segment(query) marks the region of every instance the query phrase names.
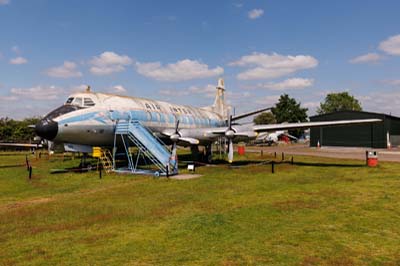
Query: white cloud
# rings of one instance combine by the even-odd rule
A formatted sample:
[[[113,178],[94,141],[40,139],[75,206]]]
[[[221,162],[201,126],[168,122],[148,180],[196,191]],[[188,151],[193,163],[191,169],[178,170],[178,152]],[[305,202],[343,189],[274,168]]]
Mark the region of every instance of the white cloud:
[[[18,96],[30,99],[39,100],[51,100],[58,99],[60,95],[64,92],[61,88],[54,86],[35,86],[37,87],[25,88],[12,88],[10,93],[14,96]]]
[[[285,80],[281,82],[271,82],[264,84],[259,84],[258,87],[267,89],[276,90],[297,89],[301,89],[312,86],[314,83],[314,79],[298,78],[291,78]]]
[[[398,80],[383,80],[382,83],[387,85],[398,86],[400,85],[400,79],[396,79]]]
[[[315,109],[319,107],[320,106],[320,102],[318,101],[310,101],[308,102],[304,102],[302,105],[302,106],[307,108],[310,109]]]
[[[45,72],[48,76],[52,77],[61,78],[70,78],[81,77],[82,75],[82,73],[81,72],[77,70],[77,64],[73,62],[69,61],[64,61],[63,65],[56,67],[51,68],[45,71],[47,72]]]
[[[0,5],[6,5],[10,3],[10,0],[0,0]]]
[[[233,5],[237,8],[239,8],[243,7],[243,3],[234,3]]]
[[[248,12],[248,18],[252,19],[256,19],[260,17],[264,14],[264,10],[262,9],[254,9]]]
[[[241,92],[226,91],[226,96],[227,100],[231,101],[234,100],[240,100],[244,98],[247,98],[251,96],[251,93],[247,91]],[[215,97],[215,92],[214,95]]]
[[[86,84],[79,84],[81,85],[76,85],[71,87],[70,90],[71,93],[84,92],[88,87],[88,85]]]
[[[379,91],[381,92],[377,92],[371,93],[367,95],[363,95],[356,97],[361,101],[363,109],[367,111],[377,112],[390,114],[399,116],[400,112],[398,106],[400,106],[400,92],[385,92]]]
[[[126,66],[130,65],[133,61],[129,56],[125,55],[119,55],[115,53],[110,51],[106,51],[99,55],[92,58],[89,63],[91,64],[90,72],[93,74],[98,75],[107,75],[111,74],[115,72],[119,72],[124,71]]]
[[[17,65],[24,64],[25,64],[29,61],[26,58],[22,57],[18,57],[10,59],[9,63],[12,64]]]
[[[215,85],[207,84],[209,85],[203,86],[205,87],[192,86],[188,88],[184,89],[163,89],[159,91],[161,95],[172,96],[179,96],[198,95],[207,98],[211,98],[215,97],[216,89]]]
[[[383,56],[376,53],[368,53],[354,58],[349,61],[349,62],[353,64],[370,63],[377,62],[383,59]]]
[[[127,92],[127,89],[121,85],[117,85],[113,86],[113,87],[109,89],[109,92],[113,93],[117,93],[122,94]]]
[[[288,55],[286,56],[275,53],[271,54],[257,53],[256,52],[249,55],[243,56],[237,61],[232,62],[228,65],[232,66],[251,67],[247,70],[238,74],[237,77],[240,80],[270,79],[285,76],[304,69],[315,68],[318,64],[318,60],[311,56],[307,55],[300,55],[294,56]]]
[[[394,35],[383,41],[379,44],[379,49],[391,55],[400,55],[400,34],[398,35]]]
[[[16,101],[18,98],[14,95],[9,96],[11,95],[7,96],[0,96],[0,101],[8,102],[11,101]]]
[[[137,72],[142,75],[151,78],[162,81],[183,81],[187,80],[204,78],[216,76],[223,74],[224,70],[223,68],[218,66],[214,69],[210,69],[208,65],[200,62],[196,60],[185,59],[175,63],[162,66],[160,62],[138,63],[136,64]]]
[[[258,104],[265,106],[274,106],[279,100],[280,95],[268,95],[270,96],[266,96],[258,98],[255,102]]]

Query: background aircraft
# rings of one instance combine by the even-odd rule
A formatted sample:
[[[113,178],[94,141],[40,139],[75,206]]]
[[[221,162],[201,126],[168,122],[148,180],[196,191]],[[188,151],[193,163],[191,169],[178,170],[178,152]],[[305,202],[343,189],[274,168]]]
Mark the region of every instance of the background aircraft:
[[[290,129],[379,122],[379,119],[371,119],[313,122],[276,124],[262,125],[235,125],[231,122],[268,109],[268,108],[236,116],[230,116],[228,107],[225,101],[225,89],[223,79],[219,79],[216,89],[216,97],[213,105],[200,108],[184,105],[179,105],[166,102],[134,97],[130,97],[91,92],[90,87],[84,92],[72,94],[63,105],[47,114],[35,127],[37,135],[56,143],[64,143],[65,150],[91,153],[93,146],[112,147],[115,143],[115,133],[118,124],[124,121],[137,121],[155,135],[160,138],[168,144],[191,146],[193,151],[197,150],[199,145],[206,146],[207,155],[211,155],[211,144],[223,136],[229,141],[228,156],[229,163],[233,161],[233,142],[255,139],[259,133]],[[116,143],[117,146],[123,143]]]
[[[299,139],[298,138],[294,136],[289,134],[287,131],[281,130],[280,131],[260,133],[257,137],[254,142],[256,144],[265,144],[269,145],[276,144],[284,137],[286,137],[288,141],[296,141]]]

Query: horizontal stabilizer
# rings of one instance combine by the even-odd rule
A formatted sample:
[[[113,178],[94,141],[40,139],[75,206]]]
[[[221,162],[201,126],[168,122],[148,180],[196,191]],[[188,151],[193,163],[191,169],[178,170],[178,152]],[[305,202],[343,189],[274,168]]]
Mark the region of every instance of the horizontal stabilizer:
[[[266,108],[260,109],[253,111],[249,112],[238,115],[232,116],[231,121],[232,119],[232,121],[241,119],[256,114],[267,111],[271,109],[271,107]]]

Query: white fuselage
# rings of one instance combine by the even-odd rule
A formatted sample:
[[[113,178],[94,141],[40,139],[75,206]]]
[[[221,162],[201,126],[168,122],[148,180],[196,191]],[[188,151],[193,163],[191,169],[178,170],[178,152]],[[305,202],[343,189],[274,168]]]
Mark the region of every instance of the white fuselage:
[[[58,125],[58,131],[54,141],[58,142],[80,144],[94,146],[109,146],[113,144],[115,126],[118,121],[136,120],[148,128],[162,137],[164,133],[171,132],[175,127],[178,119],[179,121],[179,130],[189,129],[193,133],[198,129],[224,126],[226,119],[221,115],[206,108],[198,108],[141,98],[120,96],[98,93],[87,92],[70,95],[69,99],[74,99],[64,105],[81,104],[82,109],[77,110],[52,118]],[[204,140],[210,141],[210,138],[202,138],[202,134],[198,133],[196,137],[201,141]],[[94,106],[85,106],[86,99],[90,99],[94,104]]]

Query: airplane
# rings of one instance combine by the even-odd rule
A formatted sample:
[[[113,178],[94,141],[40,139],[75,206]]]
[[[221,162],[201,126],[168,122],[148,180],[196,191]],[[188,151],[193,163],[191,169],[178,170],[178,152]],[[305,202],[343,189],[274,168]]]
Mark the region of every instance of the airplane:
[[[277,144],[279,140],[283,137],[285,137],[289,140],[297,141],[299,139],[298,138],[292,135],[290,135],[287,131],[281,130],[277,130],[279,131],[272,132],[268,132],[260,133],[257,137],[254,142],[256,144],[266,144],[270,146],[273,144]]]
[[[105,147],[113,147],[117,125],[122,121],[137,121],[167,144],[172,144],[176,153],[176,145],[189,146],[195,154],[199,145],[204,146],[209,159],[212,153],[211,144],[223,136],[229,141],[228,152],[228,162],[233,162],[233,142],[255,139],[259,133],[290,129],[380,122],[380,119],[366,119],[333,121],[256,125],[246,125],[234,124],[233,121],[271,109],[266,108],[235,116],[229,115],[229,108],[225,101],[225,87],[223,79],[219,79],[216,88],[216,95],[213,105],[199,108],[187,105],[181,105],[150,99],[92,92],[89,86],[84,92],[75,93],[69,96],[64,104],[48,113],[36,124],[35,129],[37,135],[55,143],[63,143],[66,150],[87,153],[91,153],[94,146]]]

